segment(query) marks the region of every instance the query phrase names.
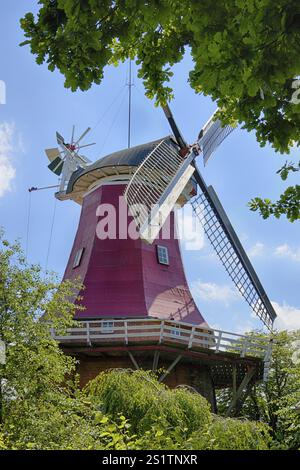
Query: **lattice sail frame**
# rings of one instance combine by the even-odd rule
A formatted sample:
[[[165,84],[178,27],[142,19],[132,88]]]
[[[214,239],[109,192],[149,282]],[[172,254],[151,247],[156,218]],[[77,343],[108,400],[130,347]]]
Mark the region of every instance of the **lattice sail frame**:
[[[271,331],[276,314],[272,305],[250,261],[237,236],[221,204],[212,186],[207,187],[200,173],[196,169],[194,176],[198,184],[199,191],[196,197],[192,199],[191,203],[195,213],[202,225],[207,236],[220,260],[234,283],[246,301],[255,313],[267,327]]]
[[[179,152],[179,148],[169,137],[161,141],[149,154],[138,168],[126,188],[124,195],[130,211],[139,229],[139,235],[146,242],[151,243],[155,240],[166,219],[175,205],[177,200],[190,179],[195,169],[191,164],[195,156],[192,150],[186,157],[181,156]]]
[[[202,129],[198,137],[198,143],[202,150],[203,154],[203,160],[205,165],[212,154],[216,149],[224,140],[234,129],[231,125],[225,125],[223,128],[221,121],[218,119],[214,120],[215,112],[212,116]]]

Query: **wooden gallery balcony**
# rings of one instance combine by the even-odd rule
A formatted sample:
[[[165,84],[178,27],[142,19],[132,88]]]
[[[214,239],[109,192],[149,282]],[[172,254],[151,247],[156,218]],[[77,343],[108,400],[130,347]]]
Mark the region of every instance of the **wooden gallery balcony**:
[[[242,335],[176,321],[146,318],[136,319],[119,319],[115,318],[92,321],[78,321],[78,326],[68,329],[62,336],[52,329],[52,336],[58,341],[65,352],[80,358],[96,358],[104,360],[108,368],[121,367],[120,358],[126,356],[135,369],[146,368],[155,371],[164,366],[165,371],[161,376],[160,380],[164,380],[167,376],[178,363],[190,367],[203,365],[209,369],[215,388],[231,387],[233,382],[241,385],[246,376],[251,376],[251,381],[255,382],[265,379],[268,372],[271,353],[272,341],[256,334]],[[147,359],[147,366],[142,364]]]

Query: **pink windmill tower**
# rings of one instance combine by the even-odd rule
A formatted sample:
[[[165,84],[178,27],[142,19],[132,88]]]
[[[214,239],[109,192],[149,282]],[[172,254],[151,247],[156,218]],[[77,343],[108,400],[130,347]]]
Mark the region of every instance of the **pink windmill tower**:
[[[184,385],[191,387],[206,397],[216,412],[215,388],[231,386],[235,388],[234,400],[227,414],[237,413],[246,391],[267,372],[270,350],[268,342],[260,338],[250,338],[210,328],[195,303],[186,280],[176,228],[175,205],[181,207],[189,202],[221,261],[242,295],[266,326],[270,328],[276,316],[271,304],[212,187],[207,187],[195,165],[194,158],[202,150],[205,161],[231,130],[223,127],[212,117],[200,132],[196,144],[187,146],[178,129],[168,107],[164,109],[175,135],[119,151],[91,163],[82,155],[80,142],[89,129],[75,142],[73,131],[70,145],[57,133],[58,148],[45,150],[50,161],[49,168],[61,178],[59,191],[55,195],[60,200],[70,199],[82,206],[78,228],[63,279],[80,278],[85,288],[79,293],[84,310],[77,312],[78,328],[73,328],[64,336],[54,335],[66,353],[76,356],[82,385],[102,371],[111,368],[129,368],[161,371],[158,379],[173,387]]]

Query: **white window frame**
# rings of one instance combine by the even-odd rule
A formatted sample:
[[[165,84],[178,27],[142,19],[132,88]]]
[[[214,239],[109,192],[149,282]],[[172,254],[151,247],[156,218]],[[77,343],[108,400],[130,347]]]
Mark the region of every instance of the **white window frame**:
[[[168,248],[164,246],[160,245],[156,245],[157,257],[158,263],[167,266],[169,266],[169,257]],[[162,252],[164,253],[161,253]]]
[[[173,325],[171,328],[170,334],[175,337],[181,336],[181,330],[180,325]]]
[[[78,249],[75,255],[72,268],[74,269],[80,266],[84,250],[84,247]]]
[[[101,323],[101,332],[104,333],[113,333],[114,331],[114,321],[110,320],[102,320]]]

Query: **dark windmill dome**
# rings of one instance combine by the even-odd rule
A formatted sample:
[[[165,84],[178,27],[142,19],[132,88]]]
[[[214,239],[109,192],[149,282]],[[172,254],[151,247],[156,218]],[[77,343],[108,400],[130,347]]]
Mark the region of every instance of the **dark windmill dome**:
[[[162,141],[164,141],[178,152],[179,148],[172,136],[167,136],[162,138],[140,145],[115,152],[99,159],[85,168],[80,168],[72,174],[66,192],[67,196],[68,195],[77,202],[80,202],[83,193],[89,190],[89,187],[95,182],[105,178],[113,176],[123,178],[129,175],[132,175],[136,169],[151,152]]]
[[[170,144],[178,148],[177,144],[174,141],[171,136],[167,136],[154,141],[143,144],[130,148],[128,148],[115,152],[104,157],[95,162],[92,166],[95,166],[101,168],[111,166],[139,166],[145,158],[157,145],[160,141],[168,139]]]

